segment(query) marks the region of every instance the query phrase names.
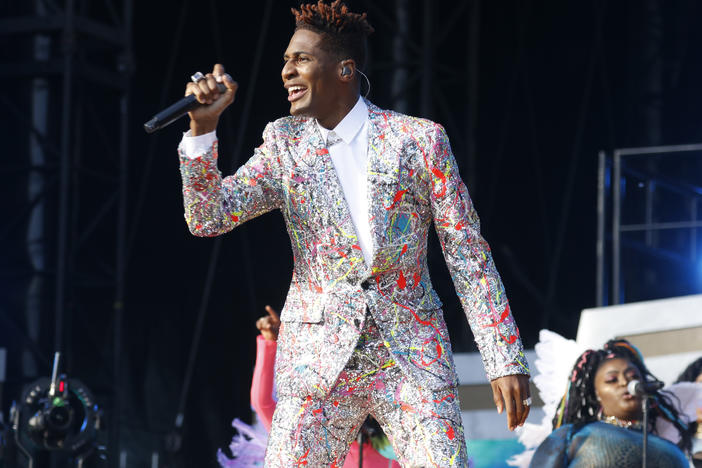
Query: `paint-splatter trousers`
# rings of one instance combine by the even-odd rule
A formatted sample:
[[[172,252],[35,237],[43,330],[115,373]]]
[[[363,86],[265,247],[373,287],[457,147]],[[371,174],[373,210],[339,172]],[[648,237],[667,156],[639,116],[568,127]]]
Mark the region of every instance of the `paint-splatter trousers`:
[[[403,467],[467,467],[466,449],[456,388],[434,391],[429,391],[405,376],[394,361],[380,334],[372,317],[368,313],[363,332],[351,357],[326,399],[310,397],[284,397],[278,401],[265,459],[265,467],[341,467],[350,445],[368,415],[373,416],[385,431]]]

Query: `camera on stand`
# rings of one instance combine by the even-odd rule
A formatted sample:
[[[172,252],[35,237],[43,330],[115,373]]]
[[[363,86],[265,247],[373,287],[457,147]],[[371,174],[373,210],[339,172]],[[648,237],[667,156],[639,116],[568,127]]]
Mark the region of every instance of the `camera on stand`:
[[[7,443],[15,446],[24,456],[27,468],[34,468],[38,456],[43,452],[62,454],[77,467],[82,468],[86,459],[100,450],[96,445],[97,434],[101,425],[101,412],[90,390],[78,379],[70,379],[64,374],[59,374],[60,353],[56,351],[51,378],[41,378],[26,387],[19,401],[14,403],[10,412],[11,429],[7,435]],[[14,465],[8,460],[7,468],[26,465]],[[20,463],[18,458],[14,463]]]

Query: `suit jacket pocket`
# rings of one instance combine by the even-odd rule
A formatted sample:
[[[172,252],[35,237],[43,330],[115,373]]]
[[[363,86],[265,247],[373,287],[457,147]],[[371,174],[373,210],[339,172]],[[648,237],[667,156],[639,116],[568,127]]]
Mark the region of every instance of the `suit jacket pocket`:
[[[289,294],[279,319],[283,322],[308,323],[321,323],[323,320],[325,303],[324,302],[324,295],[311,293],[302,297]]]

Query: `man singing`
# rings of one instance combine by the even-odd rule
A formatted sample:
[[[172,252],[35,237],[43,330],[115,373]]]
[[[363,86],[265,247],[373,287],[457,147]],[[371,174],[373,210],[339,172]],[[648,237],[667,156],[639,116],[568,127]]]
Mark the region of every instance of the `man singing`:
[[[291,115],[266,125],[262,144],[234,175],[223,178],[217,168],[218,147],[215,132],[220,114],[234,99],[237,86],[218,64],[210,75],[195,74],[185,93],[195,95],[202,106],[190,113],[190,129],[179,146],[186,222],[194,235],[214,237],[275,208],[283,213],[294,256],[294,271],[281,318],[276,369],[278,399],[266,455],[266,467],[341,466],[349,446],[369,413],[381,424],[403,466],[426,467],[468,466],[457,391],[457,377],[440,301],[431,284],[426,259],[428,229],[434,225],[457,292],[481,352],[498,411],[506,410],[509,429],[523,424],[529,412],[528,366],[505,293],[486,242],[480,237],[479,220],[460,175],[444,129],[434,122],[383,110],[359,96],[366,55],[366,37],[373,31],[364,14],[354,14],[338,1],[328,4],[321,1],[293,10],[297,26],[283,57],[282,80],[289,97]],[[226,92],[218,92],[217,82],[226,84]]]

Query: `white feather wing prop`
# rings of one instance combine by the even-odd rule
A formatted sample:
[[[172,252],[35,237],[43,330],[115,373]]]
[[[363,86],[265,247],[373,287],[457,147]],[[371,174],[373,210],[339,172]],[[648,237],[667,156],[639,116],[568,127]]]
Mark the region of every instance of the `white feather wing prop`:
[[[576,360],[585,348],[574,341],[565,338],[554,332],[545,329],[540,331],[539,341],[535,347],[537,357],[534,364],[538,373],[533,379],[535,385],[544,404],[544,415],[540,423],[525,423],[523,427],[517,429],[518,439],[528,450],[508,460],[509,465],[523,467],[528,466],[534,451],[552,431],[552,420],[558,406],[566,390],[571,371]]]

